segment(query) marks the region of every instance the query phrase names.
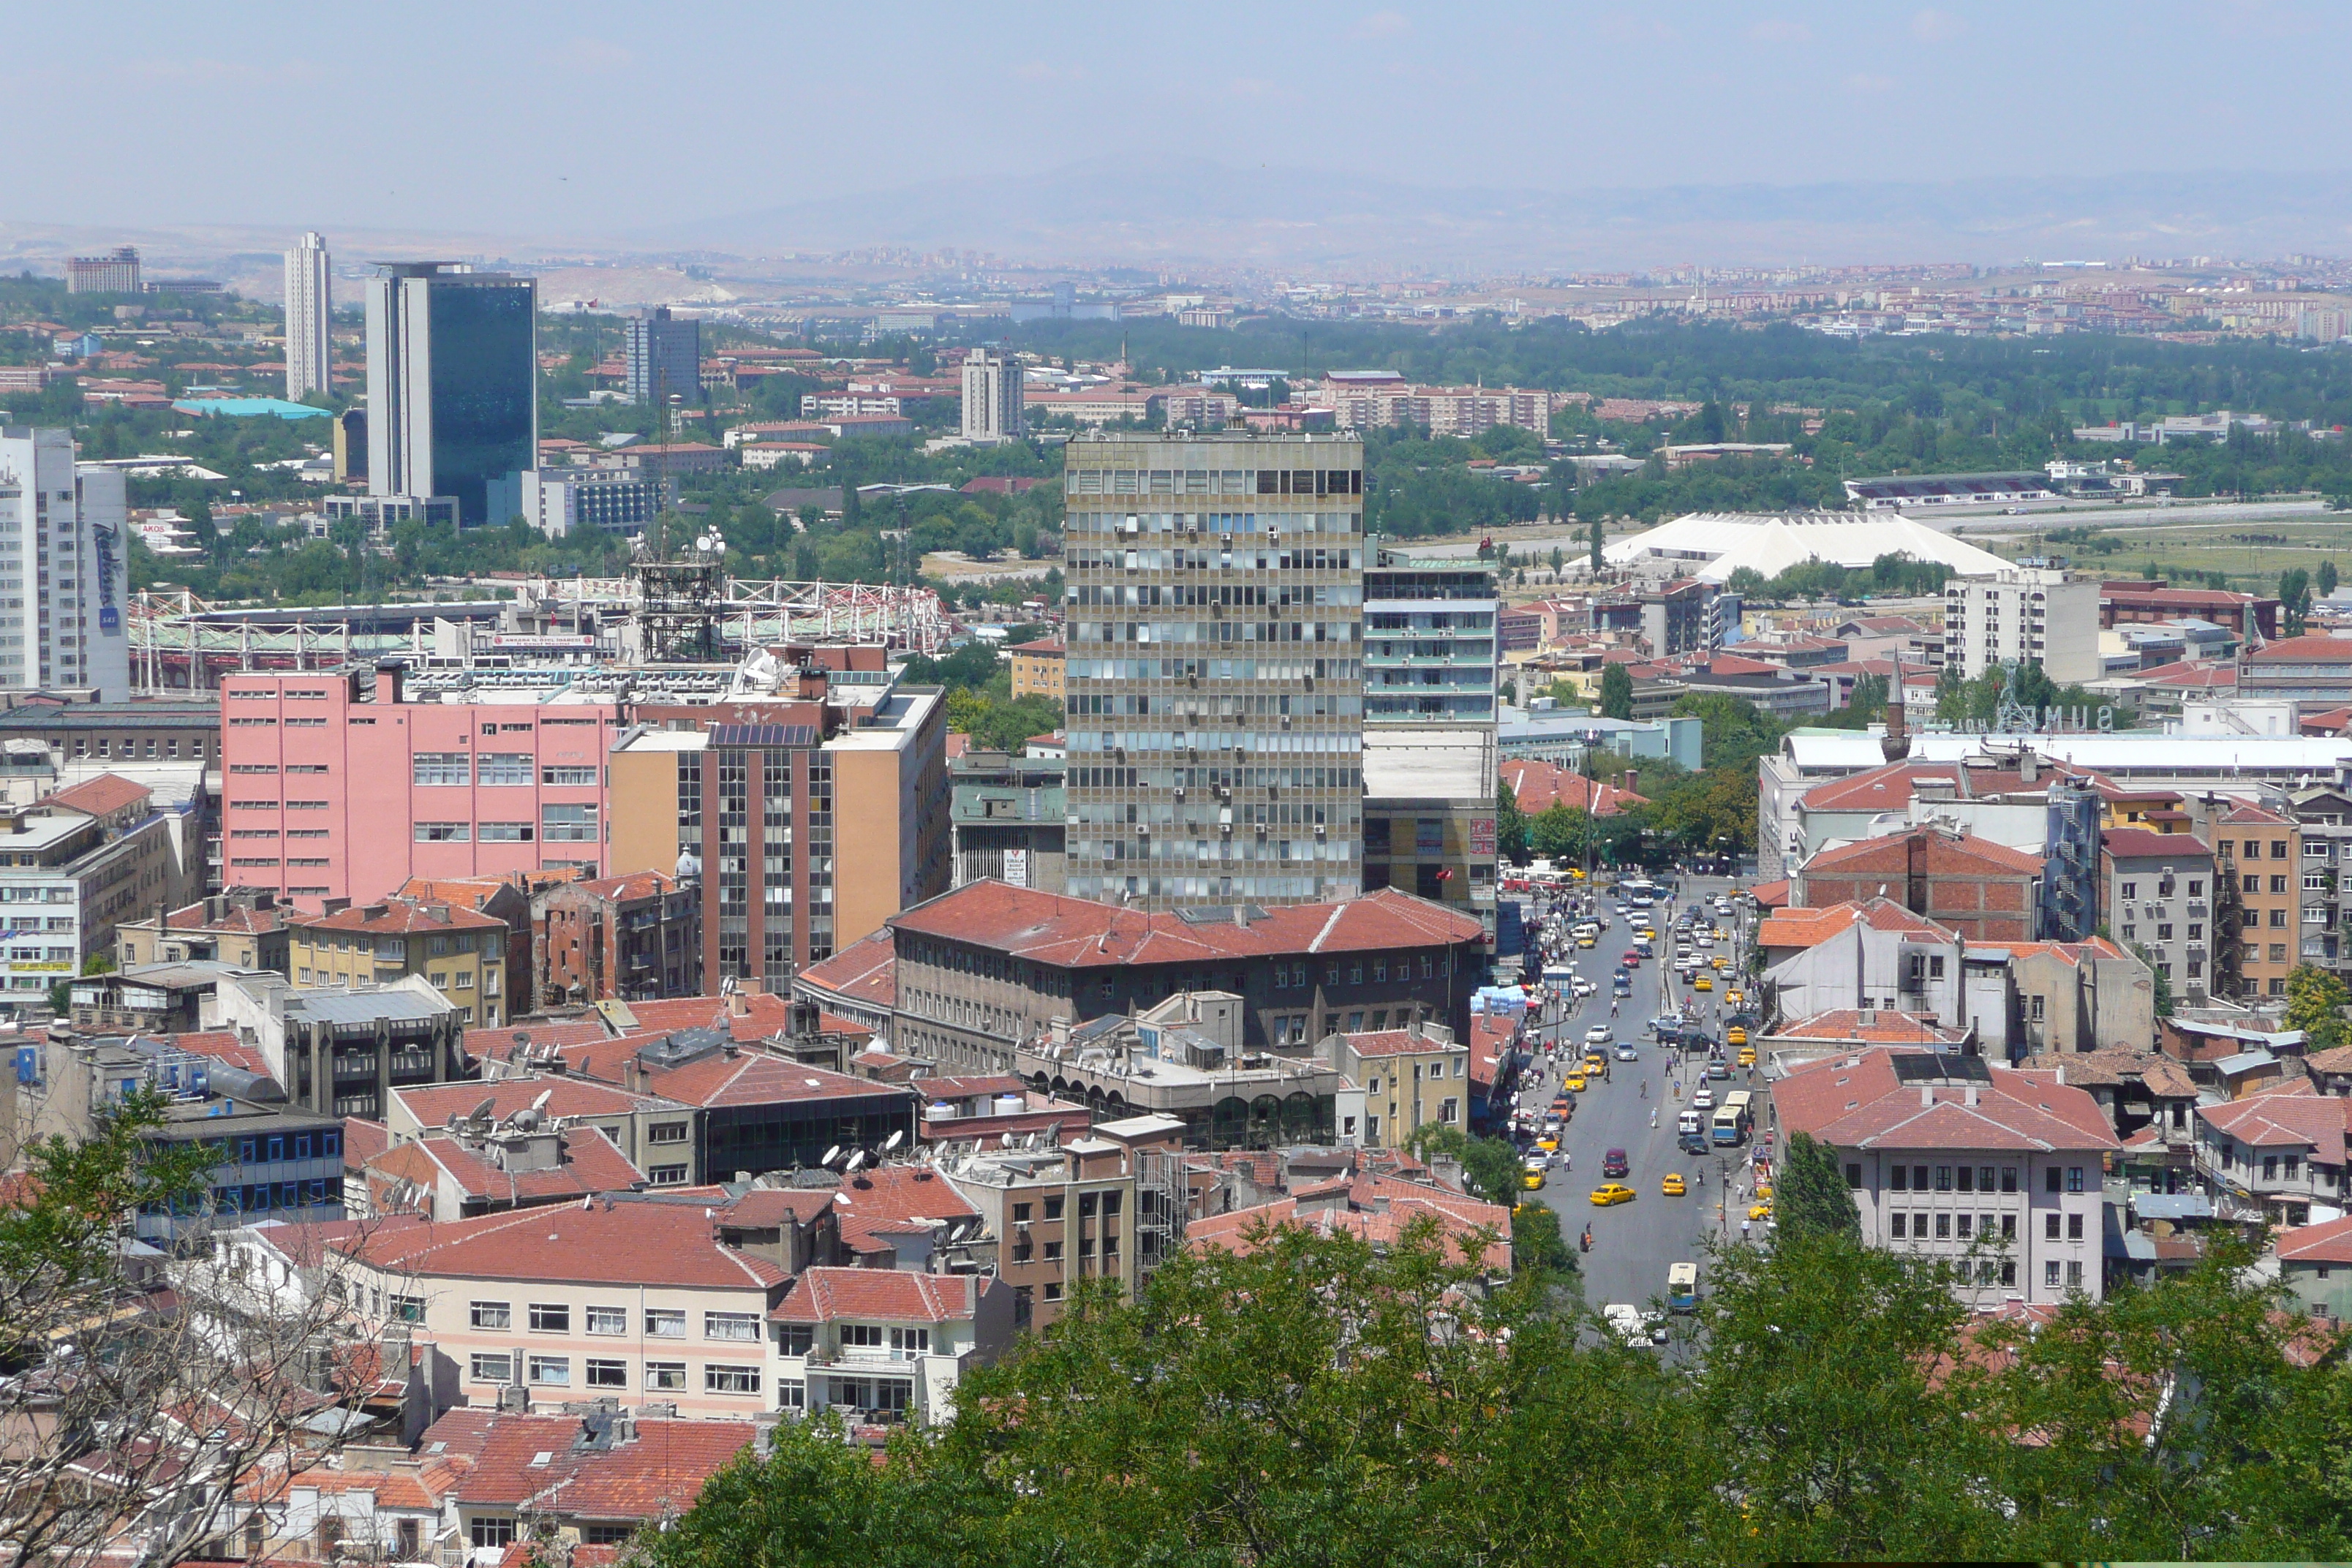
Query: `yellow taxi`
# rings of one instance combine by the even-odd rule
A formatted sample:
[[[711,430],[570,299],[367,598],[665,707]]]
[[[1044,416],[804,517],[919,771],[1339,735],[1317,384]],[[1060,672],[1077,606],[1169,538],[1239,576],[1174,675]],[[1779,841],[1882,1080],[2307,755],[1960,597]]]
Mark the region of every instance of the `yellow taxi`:
[[[1692,983],[1693,989],[1696,991],[1709,992],[1715,989],[1713,975],[1704,972],[1697,974]]]
[[[1685,1178],[1678,1173],[1670,1173],[1664,1177],[1662,1184],[1662,1194],[1667,1196],[1685,1196],[1686,1191]]]
[[[1757,1061],[1757,1053],[1752,1047],[1740,1048],[1738,1054],[1738,1064],[1743,1068],[1753,1068]]]
[[[1726,1036],[1727,1044],[1736,1047],[1742,1047],[1748,1044],[1748,1033],[1744,1026],[1733,1025],[1727,1028]]]
[[[1587,879],[1587,873],[1580,868],[1571,868],[1569,874],[1571,880],[1581,881]]]
[[[1523,1168],[1521,1181],[1523,1189],[1531,1191],[1541,1190],[1546,1179],[1544,1173],[1538,1171]]]
[[[1744,1003],[1744,992],[1738,988],[1730,988],[1727,992],[1726,1000],[1727,1005],[1737,1008]]]
[[[1596,1206],[1610,1206],[1633,1202],[1635,1195],[1631,1188],[1620,1183],[1609,1183],[1592,1190],[1590,1196],[1591,1203]]]
[[[1769,1183],[1759,1183],[1754,1191],[1755,1197],[1759,1201],[1769,1203],[1773,1197],[1773,1186]]]
[[[1538,1140],[1535,1146],[1545,1152],[1556,1152],[1559,1146],[1559,1140],[1555,1136],[1548,1136]]]
[[[1772,1214],[1772,1206],[1768,1203],[1755,1203],[1749,1209],[1748,1218],[1752,1221],[1760,1221],[1769,1220]]]
[[[1709,961],[1713,969],[1719,973],[1727,971],[1729,965],[1729,959],[1726,956],[1719,953],[1711,957]]]
[[[1605,1076],[1607,1069],[1606,1059],[1599,1052],[1588,1052],[1582,1062],[1582,1070],[1588,1076]]]
[[[1730,940],[1729,936],[1726,929],[1718,925],[1713,929],[1711,933],[1713,940],[1719,942]]]
[[[1589,951],[1596,946],[1596,940],[1594,936],[1588,934],[1578,938],[1576,942],[1577,948]]]
[[[1563,1080],[1563,1087],[1566,1090],[1581,1093],[1587,1089],[1587,1078],[1581,1071],[1575,1071],[1566,1076]]]

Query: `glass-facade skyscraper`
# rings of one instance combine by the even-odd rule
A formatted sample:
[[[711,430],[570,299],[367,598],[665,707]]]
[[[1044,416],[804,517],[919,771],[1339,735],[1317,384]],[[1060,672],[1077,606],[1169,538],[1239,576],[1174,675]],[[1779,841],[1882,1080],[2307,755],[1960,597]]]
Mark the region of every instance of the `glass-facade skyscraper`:
[[[674,318],[667,305],[644,309],[625,322],[625,374],[630,402],[642,405],[666,406],[672,394],[682,395],[689,405],[699,402],[701,393],[699,325],[697,320]]]
[[[1358,437],[1318,435],[1159,436],[1116,433],[1077,437],[1065,447],[1068,893],[1145,909],[1320,901],[1361,891],[1363,448]]]
[[[530,279],[464,270],[446,262],[381,263],[367,293],[368,474],[372,495],[454,498],[461,527],[507,521],[488,516],[487,490],[491,481],[536,466],[538,432],[535,281]]]

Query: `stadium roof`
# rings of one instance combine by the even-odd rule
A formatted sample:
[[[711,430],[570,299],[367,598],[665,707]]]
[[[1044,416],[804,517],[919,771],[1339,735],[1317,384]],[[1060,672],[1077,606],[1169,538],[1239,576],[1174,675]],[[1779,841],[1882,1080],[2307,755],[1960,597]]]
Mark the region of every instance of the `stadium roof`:
[[[1886,512],[1812,511],[1771,514],[1691,513],[1607,547],[1603,556],[1612,566],[1639,570],[1646,562],[1670,564],[1678,574],[1720,584],[1740,568],[1751,568],[1768,578],[1815,558],[1850,570],[1867,568],[1881,555],[1900,552],[1919,561],[1947,564],[1963,575],[1981,575],[2010,569],[2011,563],[1909,518]]]

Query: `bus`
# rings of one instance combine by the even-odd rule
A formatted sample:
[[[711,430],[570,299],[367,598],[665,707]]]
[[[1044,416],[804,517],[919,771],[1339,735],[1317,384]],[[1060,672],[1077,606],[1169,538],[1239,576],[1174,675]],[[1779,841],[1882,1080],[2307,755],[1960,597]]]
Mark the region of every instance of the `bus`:
[[[1668,1309],[1675,1313],[1695,1313],[1697,1304],[1697,1267],[1695,1262],[1682,1261],[1670,1265],[1667,1286]]]
[[[1717,1145],[1736,1145],[1745,1141],[1750,1127],[1751,1091],[1734,1090],[1726,1096],[1723,1104],[1716,1110],[1713,1121],[1713,1139]]]
[[[1634,879],[1622,881],[1617,884],[1616,890],[1636,908],[1648,908],[1654,904],[1659,893],[1655,884],[1645,879]]]

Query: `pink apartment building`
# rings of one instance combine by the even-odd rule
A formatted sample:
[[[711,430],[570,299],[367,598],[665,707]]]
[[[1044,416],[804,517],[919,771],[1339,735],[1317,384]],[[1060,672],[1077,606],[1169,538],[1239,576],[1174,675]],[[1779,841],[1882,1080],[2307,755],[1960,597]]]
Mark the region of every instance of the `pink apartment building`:
[[[622,722],[618,694],[536,684],[518,687],[408,684],[399,666],[370,671],[245,673],[222,679],[222,832],[225,883],[267,889],[314,910],[326,900],[380,900],[414,877],[446,879],[577,866],[592,878],[606,872],[610,830],[605,759]]]

